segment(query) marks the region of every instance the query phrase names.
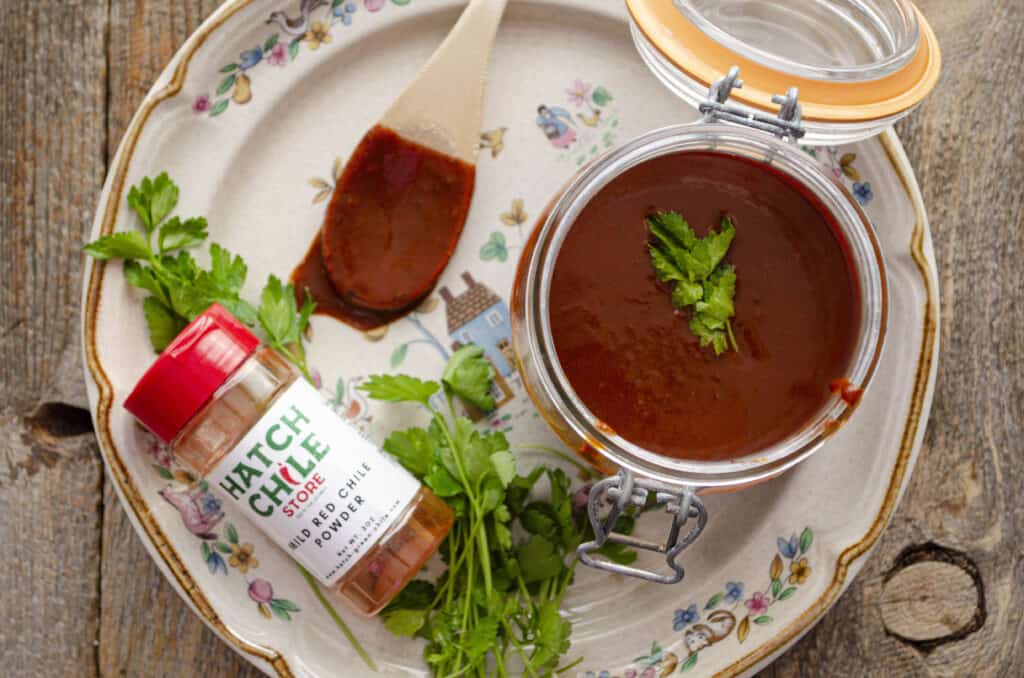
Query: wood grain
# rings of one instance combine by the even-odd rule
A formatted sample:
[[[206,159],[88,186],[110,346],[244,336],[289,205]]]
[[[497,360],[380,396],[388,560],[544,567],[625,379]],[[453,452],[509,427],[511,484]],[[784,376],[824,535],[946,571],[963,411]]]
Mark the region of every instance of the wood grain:
[[[1024,195],[1020,182],[1024,172],[1024,108],[1015,81],[1024,74],[1024,4],[1018,0],[918,0],[943,48],[944,72],[936,91],[898,128],[928,205],[940,277],[941,313],[941,352],[936,394],[922,452],[902,503],[863,572],[820,625],[764,673],[768,676],[1024,676],[1024,445],[1020,424],[1024,411]],[[961,551],[977,566],[984,588],[985,624],[976,632],[926,651],[895,637],[885,624],[886,606],[893,597],[886,578],[904,548],[929,542]],[[936,588],[956,586],[955,582],[922,581],[913,591],[917,597]],[[927,568],[914,576],[933,577],[942,571]],[[970,604],[951,594],[948,606]],[[948,610],[949,619],[961,619],[963,610]],[[923,619],[916,632],[930,634]]]
[[[0,572],[0,664],[5,675],[60,675],[94,675],[99,608],[99,559],[102,467],[87,412],[78,338],[81,257],[79,247],[91,223],[93,207],[104,175],[105,3],[89,0],[67,0],[61,3],[3,3],[4,30],[0,31],[0,391],[0,541],[3,545]]]
[[[0,604],[6,616],[0,630],[0,657],[5,675],[254,676],[258,674],[201,624],[156,569],[103,476],[95,443],[80,408],[86,406],[77,336],[82,244],[107,165],[139,101],[175,50],[216,6],[215,0],[63,0],[4,3],[5,30],[0,33],[0,400],[0,541]],[[926,198],[938,257],[942,300],[942,354],[936,397],[922,455],[902,504],[863,572],[820,625],[765,672],[764,676],[1024,676],[1024,444],[1019,423],[1024,413],[1024,141],[1018,80],[1024,75],[1024,4],[1019,0],[918,0],[944,48],[944,75],[936,92],[899,128]]]

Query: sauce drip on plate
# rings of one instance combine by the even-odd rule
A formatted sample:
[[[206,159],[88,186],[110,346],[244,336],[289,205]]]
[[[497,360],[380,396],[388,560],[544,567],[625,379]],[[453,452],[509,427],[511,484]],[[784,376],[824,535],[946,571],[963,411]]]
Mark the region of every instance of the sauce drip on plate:
[[[831,398],[830,385],[847,373],[856,341],[860,310],[858,290],[846,246],[825,207],[792,179],[760,163],[725,154],[685,152],[649,160],[611,181],[585,208],[566,237],[555,264],[550,293],[550,322],[558,360],[575,392],[597,418],[627,440],[664,456],[699,460],[723,460],[755,453],[801,430]],[[689,313],[675,310],[667,287],[656,280],[647,246],[646,216],[661,209],[678,211],[702,237],[728,212],[736,225],[736,236],[725,262],[735,265],[737,280],[733,326],[739,348],[717,357],[710,348],[702,348],[688,326]]]
[[[397,319],[414,308],[433,288],[452,255],[465,222],[474,188],[475,170],[472,165],[410,141],[383,126],[376,126],[365,135],[349,161],[333,194],[321,231],[302,262],[290,276],[301,300],[307,287],[318,305],[317,312],[330,315],[360,329],[370,329]]]

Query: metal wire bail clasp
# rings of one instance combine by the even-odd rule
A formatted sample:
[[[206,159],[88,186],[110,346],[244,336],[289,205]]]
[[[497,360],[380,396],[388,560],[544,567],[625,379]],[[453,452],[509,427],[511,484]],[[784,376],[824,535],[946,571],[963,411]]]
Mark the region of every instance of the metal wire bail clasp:
[[[683,566],[676,562],[678,555],[701,534],[707,522],[707,513],[703,504],[692,488],[677,488],[652,480],[634,477],[631,471],[621,470],[617,476],[601,480],[593,486],[588,499],[588,514],[596,539],[580,545],[577,550],[578,557],[586,566],[664,584],[673,584],[682,580],[685,574]],[[672,524],[664,544],[641,539],[614,531],[617,520],[630,505],[641,507],[645,506],[652,492],[656,503],[665,505],[665,510],[673,516]],[[666,562],[671,570],[671,574],[662,574],[609,561],[595,559],[593,554],[608,542],[622,544],[633,548],[665,554]],[[606,497],[612,501],[612,508],[602,521],[599,511]],[[697,521],[685,536],[679,537],[683,527],[691,518]]]
[[[768,132],[782,139],[793,141],[799,140],[806,134],[801,124],[801,109],[798,99],[798,88],[790,87],[785,96],[774,94],[771,101],[780,105],[779,115],[775,116],[752,112],[726,104],[734,88],[738,89],[743,87],[743,83],[739,78],[739,68],[733,65],[726,76],[713,83],[709,90],[709,99],[699,105],[699,109],[706,122],[724,121],[742,125]]]

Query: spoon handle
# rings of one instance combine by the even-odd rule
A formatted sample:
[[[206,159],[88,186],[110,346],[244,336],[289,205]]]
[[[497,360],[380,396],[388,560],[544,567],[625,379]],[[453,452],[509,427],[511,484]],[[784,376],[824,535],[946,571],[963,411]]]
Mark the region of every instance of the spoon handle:
[[[497,29],[508,0],[471,0],[454,27],[417,76],[398,97],[380,120],[380,124],[390,128],[405,138],[470,163],[475,163],[482,123],[484,90],[487,76],[487,67]]]

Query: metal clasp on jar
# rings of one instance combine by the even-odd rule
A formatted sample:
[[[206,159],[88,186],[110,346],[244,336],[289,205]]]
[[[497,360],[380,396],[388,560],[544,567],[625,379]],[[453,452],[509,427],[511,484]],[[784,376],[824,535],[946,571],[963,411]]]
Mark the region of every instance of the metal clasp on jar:
[[[798,88],[790,87],[785,95],[773,95],[772,102],[780,105],[780,112],[775,116],[755,112],[726,104],[733,90],[743,88],[743,83],[739,78],[739,68],[733,65],[726,76],[713,83],[709,90],[708,99],[698,107],[706,122],[728,122],[749,127],[770,133],[779,138],[796,142],[806,134],[801,124],[802,114],[798,98]]]
[[[707,511],[692,487],[675,487],[653,480],[635,477],[631,471],[621,469],[617,476],[601,480],[593,486],[588,499],[588,514],[596,539],[579,545],[577,552],[579,558],[586,566],[664,584],[676,584],[685,577],[685,569],[677,561],[678,556],[701,534],[707,522]],[[653,542],[613,531],[618,519],[631,505],[640,508],[647,505],[652,494],[656,504],[664,505],[666,511],[673,516],[671,527],[664,543]],[[671,573],[663,574],[594,558],[595,552],[609,542],[663,554]],[[602,519],[601,510],[606,498],[613,504],[607,515]],[[691,519],[697,522],[683,535],[683,528]]]

